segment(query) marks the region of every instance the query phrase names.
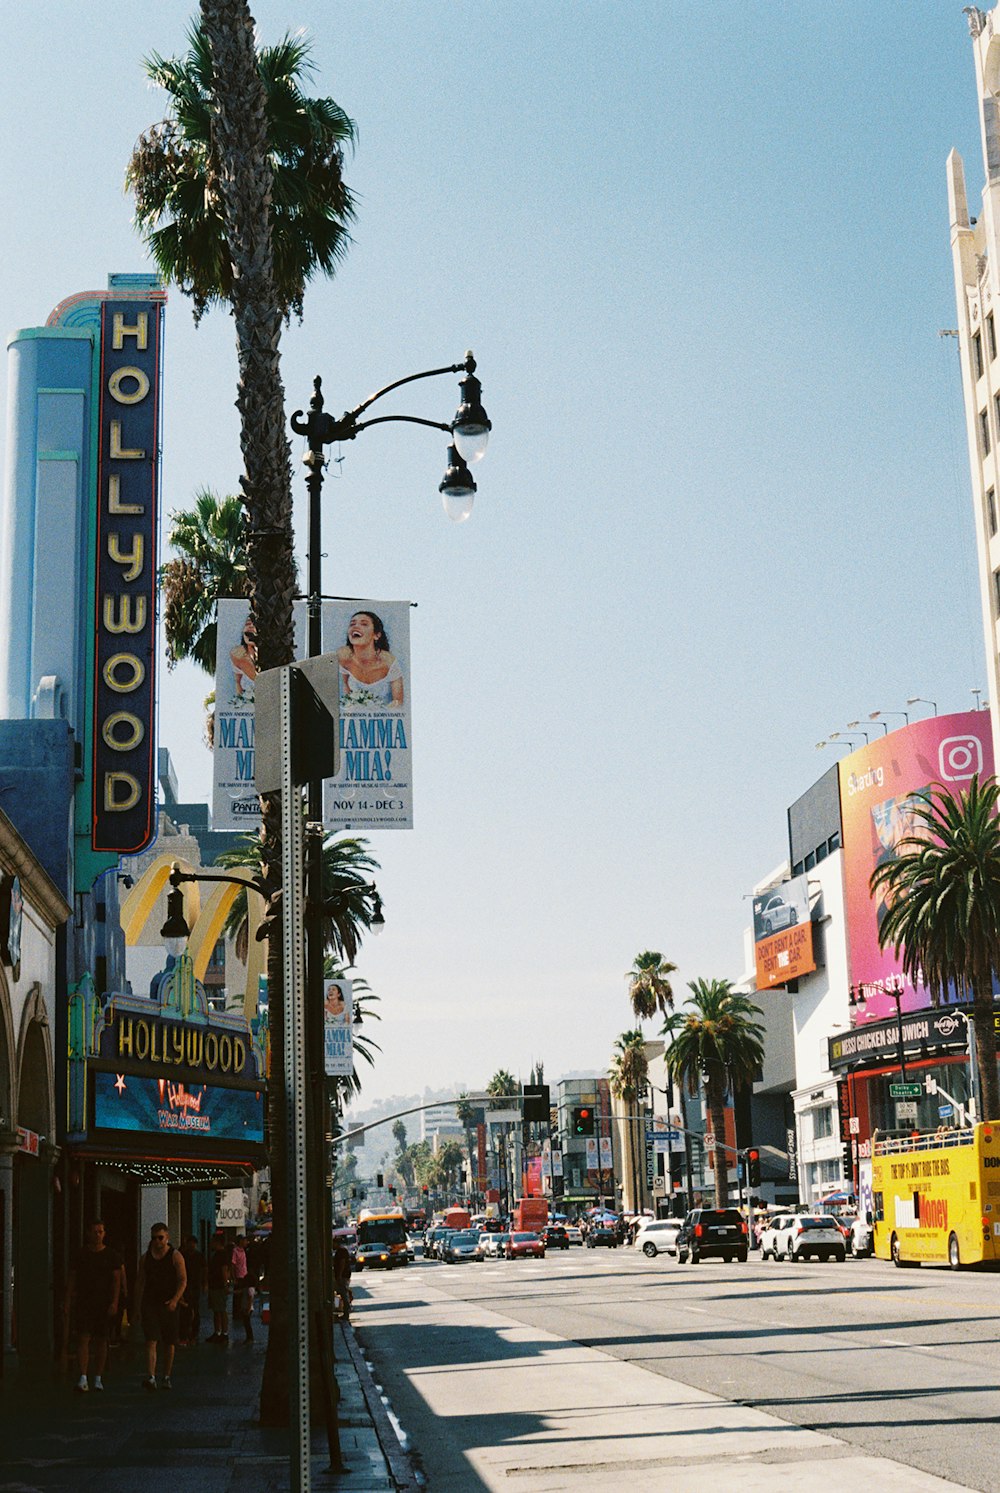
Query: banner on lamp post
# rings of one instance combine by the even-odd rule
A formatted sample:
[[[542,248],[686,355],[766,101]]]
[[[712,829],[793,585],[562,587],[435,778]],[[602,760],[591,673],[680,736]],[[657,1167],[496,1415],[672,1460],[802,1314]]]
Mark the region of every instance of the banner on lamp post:
[[[342,979],[332,979],[324,981],[324,1072],[329,1077],[346,1077],[351,1075],[354,1065],[353,1042],[353,981]]]

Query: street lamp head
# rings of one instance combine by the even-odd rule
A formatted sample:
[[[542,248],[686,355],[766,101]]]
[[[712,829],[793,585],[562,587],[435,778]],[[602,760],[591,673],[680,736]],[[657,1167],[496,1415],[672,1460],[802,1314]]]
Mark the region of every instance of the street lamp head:
[[[451,426],[457,449],[463,460],[468,463],[474,463],[482,459],[487,447],[491,424],[481,401],[481,384],[474,372],[476,362],[469,351],[466,363],[466,375],[460,382],[461,402]]]
[[[160,931],[160,935],[163,939],[168,955],[178,958],[183,953],[189,937],[190,930],[183,914],[183,894],[179,888],[174,888],[167,896],[167,918]]]
[[[454,444],[448,447],[448,467],[439,486],[446,514],[453,522],[463,522],[471,515],[476,489],[476,485],[466,464]]]
[[[373,900],[373,914],[369,924],[369,930],[373,935],[378,936],[383,932],[385,925],[385,921],[382,912],[382,904],[381,899],[377,891],[372,888]]]

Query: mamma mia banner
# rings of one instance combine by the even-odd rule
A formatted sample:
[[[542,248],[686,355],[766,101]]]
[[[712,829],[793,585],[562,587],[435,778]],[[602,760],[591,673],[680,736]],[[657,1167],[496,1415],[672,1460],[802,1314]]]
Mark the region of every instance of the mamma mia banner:
[[[405,601],[338,601],[325,604],[323,618],[324,651],[336,653],[340,682],[340,772],[325,784],[324,819],[328,828],[338,830],[413,828],[412,795],[409,603]]]
[[[412,827],[409,602],[339,601],[323,603],[322,630],[324,655],[334,655],[339,678],[341,767],[337,776],[325,783],[324,824],[329,831]],[[256,828],[260,822],[259,802],[254,781],[254,700],[257,671],[257,641],[246,600],[220,600],[218,608],[214,753],[213,825],[218,829]],[[305,603],[296,605],[296,656],[305,656]]]

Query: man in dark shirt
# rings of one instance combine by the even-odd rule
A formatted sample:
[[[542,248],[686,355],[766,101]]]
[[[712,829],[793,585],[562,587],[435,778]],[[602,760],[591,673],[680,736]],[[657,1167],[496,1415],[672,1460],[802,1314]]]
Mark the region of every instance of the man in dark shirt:
[[[87,1226],[84,1246],[79,1252],[70,1274],[64,1312],[67,1330],[74,1305],[76,1310],[78,1378],[75,1388],[78,1393],[89,1392],[90,1343],[94,1339],[93,1389],[100,1393],[104,1388],[102,1376],[106,1361],[109,1330],[117,1315],[120,1295],[124,1288],[124,1268],[121,1256],[105,1244],[105,1229],[102,1220],[94,1220]]]

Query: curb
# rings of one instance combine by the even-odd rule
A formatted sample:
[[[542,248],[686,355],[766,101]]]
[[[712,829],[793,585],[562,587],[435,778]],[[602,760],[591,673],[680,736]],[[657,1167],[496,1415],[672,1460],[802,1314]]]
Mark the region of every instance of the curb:
[[[363,1355],[353,1329],[346,1320],[340,1319],[338,1323],[343,1341],[356,1374],[383,1454],[394,1482],[400,1493],[425,1493],[417,1478],[410,1457],[403,1448],[387,1413],[382,1397]]]

